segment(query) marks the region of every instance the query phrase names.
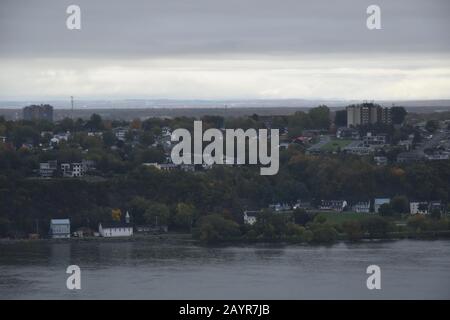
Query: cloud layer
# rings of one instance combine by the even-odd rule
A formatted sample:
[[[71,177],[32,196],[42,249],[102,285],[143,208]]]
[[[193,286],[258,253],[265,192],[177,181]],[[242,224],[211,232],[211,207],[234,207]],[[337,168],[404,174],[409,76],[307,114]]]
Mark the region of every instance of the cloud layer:
[[[450,0],[425,1],[419,0],[375,1],[381,8],[382,30],[371,31],[366,28],[366,8],[374,1],[362,0],[326,0],[310,1],[288,0],[133,0],[129,1],[105,0],[50,1],[0,0],[0,98],[81,96],[96,97],[229,98],[319,98],[354,99],[413,99],[450,98],[450,42],[447,38],[450,30]],[[82,14],[82,31],[70,31],[65,27],[66,9],[69,4],[79,4]]]

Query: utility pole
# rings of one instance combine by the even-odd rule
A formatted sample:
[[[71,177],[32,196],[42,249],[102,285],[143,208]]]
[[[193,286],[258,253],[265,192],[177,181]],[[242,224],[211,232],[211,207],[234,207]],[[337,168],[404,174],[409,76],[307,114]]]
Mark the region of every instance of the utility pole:
[[[71,96],[71,111],[72,127],[72,135],[75,131],[75,127],[74,110],[74,98],[75,97]]]
[[[75,115],[73,115],[74,111],[74,98],[75,97],[71,96],[71,114],[72,120],[74,120],[73,116]]]

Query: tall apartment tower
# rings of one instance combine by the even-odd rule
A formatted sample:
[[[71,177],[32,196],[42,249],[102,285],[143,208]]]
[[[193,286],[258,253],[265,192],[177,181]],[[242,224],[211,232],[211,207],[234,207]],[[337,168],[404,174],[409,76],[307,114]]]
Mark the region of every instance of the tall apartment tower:
[[[31,105],[23,108],[23,119],[26,120],[30,121],[39,120],[46,120],[52,122],[53,122],[53,107],[47,104],[48,105],[44,105],[40,104],[42,105]]]
[[[391,113],[389,108],[382,108],[381,106],[370,103],[364,103],[364,104],[348,106],[346,109],[347,111],[347,126],[349,127],[363,125],[380,123],[384,123],[388,124],[391,123]]]

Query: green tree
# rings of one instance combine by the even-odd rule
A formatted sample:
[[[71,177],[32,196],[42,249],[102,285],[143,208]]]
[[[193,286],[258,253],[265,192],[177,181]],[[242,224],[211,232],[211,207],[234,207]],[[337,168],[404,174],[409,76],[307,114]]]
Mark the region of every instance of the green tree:
[[[391,204],[387,203],[381,205],[378,211],[381,216],[385,217],[389,217],[394,215],[394,211]]]
[[[372,216],[374,217],[369,217],[363,220],[362,223],[363,230],[367,232],[371,238],[380,237],[385,237],[389,229],[389,224],[387,220],[381,217],[377,216]]]
[[[185,230],[190,230],[193,224],[194,219],[196,215],[196,211],[195,207],[191,204],[185,203],[178,203],[176,207],[175,214],[173,218],[173,222],[176,228],[182,229]]]
[[[354,241],[361,240],[364,234],[360,221],[359,223],[359,221],[348,220],[350,221],[345,221],[342,225],[343,230],[346,235],[348,236],[349,240]]]
[[[410,228],[416,232],[419,232],[427,229],[428,223],[428,222],[425,216],[418,214],[408,218],[407,224]]]
[[[102,136],[103,142],[105,146],[110,147],[114,145],[117,141],[117,139],[113,132],[110,130],[106,130],[108,131],[104,131]]]
[[[335,228],[329,224],[325,223],[315,223],[311,226],[311,230],[313,233],[313,240],[314,242],[323,243],[330,243],[336,241],[337,239],[338,234]]]
[[[433,133],[439,128],[439,122],[436,120],[428,120],[426,123],[425,128],[428,132]]]
[[[167,225],[169,220],[170,212],[169,208],[165,204],[159,203],[151,203],[147,208],[145,211],[144,216],[146,223],[151,224],[156,226],[163,225]]]
[[[393,197],[390,203],[390,205],[392,209],[394,212],[399,214],[408,213],[409,211],[409,202],[407,197],[405,196],[397,196]]]
[[[193,237],[205,242],[214,242],[233,239],[241,235],[238,224],[231,220],[223,218],[221,215],[215,214],[211,214],[213,215],[208,215],[201,218],[198,224],[198,227],[193,231]]]
[[[318,129],[328,129],[330,125],[330,111],[328,107],[324,105],[322,105],[315,108],[313,108],[309,110],[308,114],[311,120],[313,128]]]
[[[96,131],[104,129],[104,127],[102,119],[100,115],[93,113],[95,114],[92,114],[89,121],[87,122],[86,127],[91,130]]]
[[[306,212],[306,210],[302,209],[295,209],[293,212],[294,219],[295,223],[300,225],[304,226],[309,222],[313,219],[312,218],[311,215]]]
[[[392,107],[391,110],[391,115],[392,123],[395,124],[402,124],[407,114],[407,112],[404,107]]]

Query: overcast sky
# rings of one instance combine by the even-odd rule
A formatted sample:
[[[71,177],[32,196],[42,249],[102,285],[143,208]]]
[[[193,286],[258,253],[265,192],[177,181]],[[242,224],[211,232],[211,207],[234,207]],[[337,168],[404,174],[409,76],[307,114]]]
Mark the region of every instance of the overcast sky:
[[[0,0],[0,99],[63,98],[72,95],[83,98],[203,98],[207,99],[236,98],[374,99],[450,99],[450,1],[446,0],[317,0],[313,1],[291,0],[55,0]],[[381,7],[381,30],[368,30],[366,26],[366,7],[374,3]],[[67,30],[66,25],[66,9],[71,3],[81,7],[81,30]]]

